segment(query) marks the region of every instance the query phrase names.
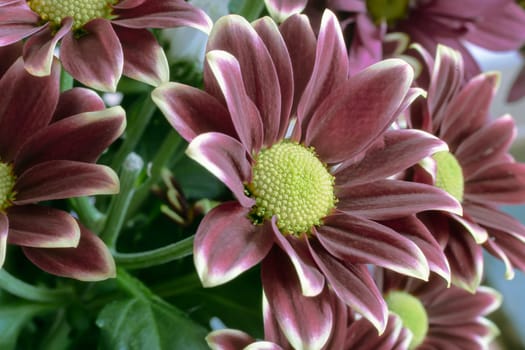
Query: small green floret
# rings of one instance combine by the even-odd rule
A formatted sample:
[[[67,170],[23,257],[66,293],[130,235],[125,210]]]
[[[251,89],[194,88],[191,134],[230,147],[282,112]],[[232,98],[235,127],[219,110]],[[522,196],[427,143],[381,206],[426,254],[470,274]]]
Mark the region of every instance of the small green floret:
[[[433,154],[432,158],[436,161],[437,171],[435,182],[436,186],[444,190],[459,201],[463,201],[464,189],[464,179],[462,169],[454,155],[447,151],[444,151]]]
[[[312,227],[322,223],[322,219],[330,213],[335,206],[336,200],[334,193],[334,178],[328,171],[325,165],[320,161],[312,148],[307,148],[299,144],[290,142],[281,142],[261,151],[256,157],[253,169],[253,181],[247,188],[256,201],[255,207],[252,213],[252,218],[257,222],[277,216],[277,225],[283,234],[299,234],[305,232],[310,232]]]
[[[424,340],[428,331],[428,318],[426,310],[420,300],[408,293],[401,291],[391,291],[386,295],[385,300],[390,311],[398,315],[402,321],[404,327],[411,331],[413,337],[408,349],[410,350],[417,348]]]
[[[366,2],[369,15],[371,16],[375,23],[381,23],[383,20],[390,24],[407,16],[409,0],[367,0]]]
[[[10,206],[12,201],[14,198],[13,188],[15,183],[15,178],[12,172],[12,168],[10,165],[0,162],[0,212],[2,212]]]
[[[40,16],[43,21],[51,22],[51,23],[54,28],[58,28],[65,17],[72,17],[74,21],[73,30],[79,29],[88,22],[97,18],[110,18],[112,11],[111,5],[116,3],[118,0],[29,0],[28,3],[29,7]]]

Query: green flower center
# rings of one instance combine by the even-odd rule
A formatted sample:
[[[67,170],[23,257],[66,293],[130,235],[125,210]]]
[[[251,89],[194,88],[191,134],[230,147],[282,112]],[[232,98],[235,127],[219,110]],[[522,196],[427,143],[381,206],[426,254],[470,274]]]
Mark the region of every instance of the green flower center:
[[[53,23],[52,24],[55,28],[59,27],[63,19],[67,17],[72,17],[74,21],[73,26],[73,30],[79,29],[88,22],[97,18],[110,18],[112,10],[111,5],[117,2],[117,0],[29,0],[28,3],[29,7],[40,16],[42,20]]]
[[[299,144],[290,142],[281,142],[261,151],[256,157],[255,164],[253,168],[253,181],[247,188],[257,202],[251,214],[255,223],[277,216],[277,225],[283,234],[298,234],[310,231],[313,226],[321,224],[324,217],[328,215],[335,206],[337,200],[334,194],[334,178],[328,171],[325,165],[320,161],[312,148],[307,148]]]
[[[408,293],[400,291],[392,291],[384,298],[390,311],[398,315],[402,321],[404,327],[411,331],[413,337],[408,350],[416,349],[424,340],[428,331],[428,317],[425,309],[420,300]]]
[[[11,166],[0,161],[0,212],[2,212],[9,207],[14,199],[14,192],[12,191],[15,183],[15,177],[13,174]]]
[[[462,169],[454,155],[447,151],[444,151],[433,154],[432,158],[436,161],[437,172],[435,182],[436,186],[444,190],[459,201],[463,201],[464,187],[464,179]]]
[[[367,0],[366,2],[369,15],[370,15],[376,24],[383,22],[381,21],[385,21],[389,24],[392,24],[396,21],[405,17],[408,11],[409,0]]]

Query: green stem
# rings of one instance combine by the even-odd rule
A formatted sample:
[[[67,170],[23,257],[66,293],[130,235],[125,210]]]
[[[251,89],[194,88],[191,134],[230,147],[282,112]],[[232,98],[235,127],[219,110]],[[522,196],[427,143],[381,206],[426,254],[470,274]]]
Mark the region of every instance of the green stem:
[[[123,253],[115,252],[113,255],[117,264],[121,267],[128,269],[134,269],[145,268],[166,263],[183,258],[192,254],[194,237],[193,235],[178,242],[156,249],[148,251],[136,253]]]
[[[60,91],[63,92],[69,90],[73,87],[73,80],[72,76],[63,69],[62,69],[60,77]]]
[[[139,280],[132,276],[125,270],[119,267],[117,270],[117,280],[122,287],[130,294],[138,298],[143,299],[147,299],[153,296],[153,293],[143,284]]]
[[[174,131],[172,129],[163,142],[152,162],[152,168],[151,166],[150,176],[136,193],[131,203],[129,213],[131,214],[135,213],[150,193],[151,186],[157,183],[161,178],[161,171],[164,166],[169,168],[168,164],[172,164],[176,154],[183,143],[181,136]]]
[[[68,199],[69,204],[78,215],[81,222],[87,227],[95,232],[99,232],[101,223],[105,220],[105,215],[100,212],[91,201],[89,197],[78,197]]]
[[[143,161],[136,153],[130,153],[124,162],[120,176],[120,193],[112,198],[108,212],[105,224],[100,236],[112,251],[115,248],[118,237],[126,217],[131,200],[135,192],[136,184],[137,179],[143,167]]]
[[[50,289],[42,287],[36,287],[20,280],[10,274],[4,269],[0,269],[0,287],[6,291],[21,298],[39,302],[56,302],[62,304],[66,301],[73,298],[73,292],[70,288],[56,289]]]
[[[202,283],[197,275],[195,273],[191,274],[175,278],[177,279],[162,282],[158,284],[151,286],[151,288],[154,293],[162,298],[168,298],[178,296],[193,291],[193,290],[202,288]]]
[[[148,93],[145,98],[139,100],[129,109],[130,111],[127,118],[128,122],[126,129],[126,136],[122,144],[116,153],[111,163],[111,167],[116,171],[118,171],[128,154],[134,150],[141,138],[155,111],[156,107]]]

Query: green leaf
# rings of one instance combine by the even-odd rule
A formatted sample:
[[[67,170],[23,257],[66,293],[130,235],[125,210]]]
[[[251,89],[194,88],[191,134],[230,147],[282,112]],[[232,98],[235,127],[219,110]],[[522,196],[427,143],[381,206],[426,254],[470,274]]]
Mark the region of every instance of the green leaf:
[[[231,0],[229,4],[230,12],[233,13],[238,14],[246,18],[248,21],[252,21],[260,17],[260,15],[264,8],[264,2],[261,0]]]
[[[208,349],[204,338],[208,332],[205,328],[195,323],[188,318],[179,310],[169,304],[157,299],[139,298],[116,301],[106,306],[99,315],[96,322],[101,329],[101,340],[100,349],[137,349],[180,350],[187,349]]]
[[[31,303],[27,303],[23,304],[14,304],[2,306],[0,308],[0,349],[5,350],[14,349],[19,335],[24,326],[36,315],[50,310],[53,306],[43,304]]]

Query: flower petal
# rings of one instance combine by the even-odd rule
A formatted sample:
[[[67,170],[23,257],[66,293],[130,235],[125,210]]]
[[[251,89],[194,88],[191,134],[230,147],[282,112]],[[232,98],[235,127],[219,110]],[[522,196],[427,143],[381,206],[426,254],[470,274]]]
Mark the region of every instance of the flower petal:
[[[399,233],[381,224],[356,216],[345,214],[340,214],[327,217],[323,226],[318,228],[318,239],[328,252],[347,263],[372,264],[392,270],[402,274],[426,280],[429,275],[429,267],[426,258],[416,244]]]
[[[38,26],[39,16],[29,8],[28,4],[24,1],[13,1],[9,3],[0,4],[1,9],[0,14],[0,46],[4,46],[12,44],[21,40],[41,30],[48,25]]]
[[[267,255],[273,245],[273,235],[268,231],[271,230],[269,223],[259,226],[253,224],[248,217],[250,209],[242,207],[237,202],[226,202],[215,208],[206,215],[200,224],[196,234],[194,245],[194,261],[198,275],[205,287],[213,287],[228,282],[258,263]]]
[[[15,184],[14,189],[17,193],[15,203],[17,205],[22,205],[41,201],[93,195],[100,194],[114,194],[119,192],[119,182],[118,177],[112,169],[106,166],[81,162],[62,160],[53,160],[38,164],[28,169],[20,175]]]
[[[75,87],[60,94],[59,100],[54,114],[53,121],[55,121],[78,114],[88,112],[99,111],[105,109],[105,104],[101,97],[95,92],[89,89],[79,87]]]
[[[451,232],[450,238],[445,249],[445,253],[448,259],[452,273],[452,283],[457,286],[473,293],[479,286],[482,278],[484,262],[482,249],[468,233],[463,231],[456,225],[457,230]]]
[[[306,6],[308,0],[265,0],[265,4],[270,16],[278,22],[282,22],[283,21],[292,15],[302,12]]]
[[[23,246],[45,248],[64,248],[75,247],[78,245],[80,237],[80,229],[77,223],[73,217],[64,211],[48,207],[32,205],[27,205],[23,206],[15,206],[8,208],[7,212],[9,217],[9,232],[8,243]]]
[[[412,336],[409,330],[403,327],[402,321],[396,314],[389,314],[385,330],[381,335],[378,335],[377,331],[369,321],[364,318],[359,319],[353,322],[347,331],[349,335],[345,344],[345,349],[360,350],[367,350],[371,349],[378,350],[391,350],[408,349]]]
[[[324,100],[325,101],[332,91],[347,80],[348,74],[348,56],[339,21],[331,11],[325,10],[322,19],[317,42],[315,61],[309,81],[302,94],[297,113],[304,133],[309,127],[310,121]]]
[[[448,143],[450,147],[453,151],[460,142],[467,136],[478,130],[487,123],[489,116],[489,109],[497,89],[500,77],[498,73],[493,72],[481,74],[471,80],[463,87],[461,91],[454,96],[446,110],[442,122],[439,137]],[[468,106],[476,106],[476,108],[466,107]]]
[[[207,33],[209,33],[213,24],[211,20],[205,12],[197,7],[183,0],[167,0],[163,1],[149,0],[141,1],[122,1],[112,6],[115,14],[117,18],[112,21],[119,25],[131,28],[170,28],[182,26],[187,26],[195,28]]]
[[[483,246],[488,252],[503,262],[505,266],[505,278],[509,280],[513,279],[515,275],[514,267],[515,268],[525,271],[525,247],[523,242],[511,235],[508,235],[506,232],[497,230],[491,230],[491,239],[487,240]]]
[[[38,78],[27,73],[20,57],[0,79],[0,122],[0,156],[4,162],[12,161],[19,149],[30,136],[47,125],[51,120],[58,100],[60,67],[57,60],[53,66],[52,73],[49,77]]]
[[[506,115],[494,120],[490,121],[480,129],[471,134],[460,143],[454,153],[461,165],[466,182],[478,172],[498,162],[502,155],[506,153],[516,136],[517,130],[514,120],[511,115]]]
[[[126,76],[153,86],[157,86],[165,82],[169,81],[169,63],[163,50],[152,33],[145,29],[130,29],[114,25],[113,29],[120,41],[124,58],[123,73]]]
[[[424,184],[397,180],[379,180],[373,183],[370,183],[353,187],[337,188],[337,196],[340,201],[337,206],[339,210],[350,213],[353,215],[361,215],[369,219],[385,220],[402,217],[426,210],[440,210],[462,215],[462,205],[444,191],[436,187]]]
[[[444,142],[428,133],[418,130],[388,130],[384,136],[384,146],[375,148],[368,151],[364,159],[358,162],[352,161],[347,164],[343,163],[334,173],[337,185],[342,187],[346,184],[354,185],[372,182],[383,179],[403,171],[415,164],[425,157],[429,156],[436,152],[448,150],[447,146]]]
[[[21,56],[23,47],[23,42],[20,41],[6,46],[0,46],[0,57],[3,57],[0,61],[0,77],[2,77],[12,64]]]
[[[407,95],[413,76],[413,69],[406,63],[398,59],[389,59],[373,65],[357,74],[330,93],[326,99],[318,106],[308,126],[305,140],[306,144],[314,146],[321,159],[328,163],[335,163],[354,157],[363,151],[379,137],[390,125],[397,116],[398,110]],[[348,137],[350,131],[353,137]]]
[[[225,99],[236,131],[242,143],[246,148],[247,152],[251,153],[253,151],[258,152],[263,143],[264,133],[261,117],[255,105],[249,97],[245,88],[243,76],[241,72],[241,68],[236,58],[227,52],[218,50],[207,52],[206,59],[209,66],[217,83],[220,88]]]
[[[9,223],[8,218],[4,213],[0,212],[0,267],[1,269],[5,261],[8,233],[9,227]]]
[[[525,244],[525,226],[513,217],[495,208],[479,204],[469,203],[465,205],[465,210],[473,219],[477,223],[487,228],[502,231],[512,236]]]
[[[238,62],[242,78],[241,79],[246,90],[247,95],[258,109],[264,129],[263,133],[264,144],[269,146],[275,142],[280,127],[281,105],[281,98],[280,83],[276,68],[269,51],[264,42],[253,27],[243,17],[235,15],[221,17],[217,22],[210,35],[207,46],[207,51],[216,50],[223,50],[232,55]],[[281,41],[280,33],[276,28],[272,28],[269,36],[274,37],[273,41]],[[219,79],[214,71],[216,77],[221,86]],[[276,49],[272,47],[274,54]],[[226,95],[223,87],[222,91]]]
[[[418,220],[415,216],[408,216],[404,218],[387,221],[382,223],[387,226],[400,233],[405,237],[408,238],[420,248],[428,262],[430,271],[434,272],[441,276],[446,281],[450,284],[451,276],[451,270],[447,259],[440,245],[435,238],[422,222]]]
[[[341,300],[372,323],[380,334],[385,330],[388,313],[388,308],[380,292],[374,282],[366,265],[358,264],[345,264],[329,254],[318,242],[311,240],[309,246],[310,251],[317,264],[327,279],[334,291]]]
[[[276,218],[275,215],[272,219],[273,232],[275,236],[274,240],[287,255],[296,270],[303,296],[311,297],[319,295],[323,291],[325,279],[318,269],[315,262],[308,250],[307,243],[308,238],[305,234],[299,238],[291,236],[285,237],[279,230],[276,225]]]
[[[66,118],[52,124],[36,133],[21,149],[15,161],[15,172],[19,173],[39,163],[54,160],[67,160],[92,163],[96,161],[104,150],[123,133],[126,125],[125,111],[119,106],[100,111],[90,112],[80,114]]]
[[[23,53],[24,61],[24,65],[27,71],[33,75],[38,76],[46,76],[50,74],[54,56],[54,54],[58,41],[64,37],[69,31],[70,33],[73,23],[73,19],[70,16],[63,21],[59,30],[55,34],[49,25],[39,32],[31,36],[25,43]]]
[[[98,281],[116,277],[116,268],[115,263],[111,254],[101,239],[79,224],[81,234],[79,243],[76,248],[43,248],[23,247],[23,251],[27,258],[44,271],[59,276],[72,278],[83,281]]]
[[[210,332],[205,339],[211,349],[218,350],[233,350],[246,349],[244,348],[256,340],[250,336],[246,333],[238,330],[232,329],[221,329]]]
[[[102,19],[96,19],[89,22],[83,27],[88,33],[78,38],[71,32],[66,35],[62,40],[61,49],[61,61],[66,71],[70,73],[75,79],[90,87],[98,90],[114,92],[123,70],[123,56],[122,47],[118,38],[109,21]]]
[[[294,95],[293,76],[293,72],[291,60],[285,43],[276,24],[268,17],[264,17],[251,24],[265,44],[270,54],[276,69],[280,87],[281,99],[281,113],[279,119],[279,130],[276,139],[283,139],[288,129]],[[276,127],[274,125],[272,129]]]
[[[244,183],[251,181],[251,166],[246,157],[246,152],[243,146],[236,140],[226,135],[214,132],[209,132],[198,136],[191,142],[186,151],[187,155],[200,164],[224,183],[234,194],[242,206],[249,208],[255,204],[254,199],[246,196],[244,189]]]
[[[294,88],[293,104],[292,108],[291,115],[295,115],[299,101],[310,79],[315,62],[317,40],[308,19],[305,15],[295,15],[290,17],[280,25],[279,29],[286,44],[291,61],[293,70]]]
[[[197,135],[212,131],[216,131],[237,138],[237,136],[227,109],[215,98],[202,90],[183,84],[170,82],[162,85],[152,91],[152,98],[155,103],[163,113],[170,123],[186,140],[191,142]]]
[[[261,272],[264,292],[279,324],[281,329],[294,349],[314,350],[322,348],[329,338],[333,324],[333,315],[327,298],[321,295],[314,297],[306,297],[302,295],[300,285],[294,268],[283,252],[275,247],[263,261]]]

